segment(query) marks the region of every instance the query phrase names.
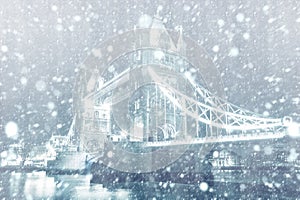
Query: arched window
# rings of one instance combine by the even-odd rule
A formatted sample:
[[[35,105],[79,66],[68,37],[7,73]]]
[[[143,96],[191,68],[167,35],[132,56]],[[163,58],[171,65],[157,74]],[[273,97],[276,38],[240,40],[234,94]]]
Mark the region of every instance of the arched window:
[[[95,118],[99,118],[99,111],[95,111],[94,116]]]

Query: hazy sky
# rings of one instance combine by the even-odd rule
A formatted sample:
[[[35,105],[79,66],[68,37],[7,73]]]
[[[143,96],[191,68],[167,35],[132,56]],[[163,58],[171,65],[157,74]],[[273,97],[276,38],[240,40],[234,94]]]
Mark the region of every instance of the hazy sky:
[[[137,24],[140,17],[145,14],[152,16],[159,10],[167,28],[172,29],[179,25],[183,26],[184,34],[198,42],[208,53],[219,70],[224,84],[224,89],[229,101],[241,107],[272,117],[282,117],[289,114],[299,121],[300,108],[300,0],[254,0],[250,1],[234,0],[220,1],[216,0],[208,1],[103,1],[88,0],[84,1],[32,0],[0,0],[0,110],[1,138],[4,138],[4,127],[10,120],[18,124],[19,134],[38,141],[42,138],[47,138],[53,132],[63,132],[68,129],[72,114],[72,92],[76,75],[75,70],[78,65],[83,62],[93,47],[112,36],[131,29]]]

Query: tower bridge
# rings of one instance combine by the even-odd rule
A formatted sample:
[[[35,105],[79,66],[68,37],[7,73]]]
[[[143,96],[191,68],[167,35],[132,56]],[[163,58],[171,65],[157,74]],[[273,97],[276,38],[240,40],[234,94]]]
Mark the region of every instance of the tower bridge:
[[[278,119],[268,118],[261,115],[236,106],[225,100],[220,77],[217,70],[205,52],[193,41],[183,36],[182,31],[174,32],[165,29],[160,20],[153,18],[152,26],[148,29],[134,29],[110,40],[93,49],[91,54],[81,67],[76,87],[75,102],[76,124],[80,134],[81,149],[102,158],[109,165],[114,161],[127,166],[127,172],[131,166],[140,165],[146,158],[147,162],[133,170],[140,171],[144,169],[149,172],[155,168],[157,155],[153,154],[157,149],[165,148],[166,152],[158,155],[167,157],[166,166],[174,161],[171,150],[176,158],[191,145],[194,152],[201,157],[200,149],[204,148],[206,152],[211,151],[217,146],[226,146],[237,154],[243,154],[238,151],[253,152],[253,143],[264,145],[271,144],[275,141],[289,137],[291,130],[299,134],[299,125],[293,122],[289,116]],[[142,154],[133,156],[115,149],[120,147],[128,150],[128,146],[140,149],[144,149]],[[112,161],[114,154],[119,154],[119,160]],[[289,150],[281,146],[280,148],[287,152]],[[118,161],[124,159],[124,162]]]
[[[193,130],[197,133],[191,141],[189,138],[189,142],[194,143],[232,141],[255,140],[275,138],[279,138],[288,135],[287,128],[292,122],[292,118],[286,117],[279,119],[265,118],[258,114],[241,108],[230,103],[214,95],[201,85],[195,82],[195,78],[191,78],[191,75],[187,73],[181,73],[182,77],[176,76],[170,67],[163,60],[160,64],[148,58],[148,62],[141,61],[141,65],[137,65],[129,66],[119,73],[114,74],[113,78],[101,84],[98,82],[95,90],[86,97],[95,103],[92,111],[100,113],[97,109],[101,108],[101,104],[105,106],[109,105],[108,111],[118,107],[118,113],[114,117],[122,117],[126,118],[130,107],[131,114],[137,110],[137,102],[129,102],[135,104],[133,107],[127,103],[135,93],[144,93],[134,101],[139,100],[140,106],[144,106],[144,115],[150,115],[154,118],[157,117],[155,112],[154,105],[150,106],[151,102],[155,104],[159,101],[165,101],[173,110],[173,116],[175,112],[181,117],[181,121],[177,123],[179,116],[172,121],[173,125],[177,124],[175,132],[187,132],[189,127],[178,126],[181,124],[193,123]],[[170,79],[166,78],[172,75],[179,81],[185,84],[185,92],[179,91],[180,86],[172,83]],[[150,142],[144,146],[155,145],[162,145],[166,143],[156,140],[152,141],[144,140],[142,136],[143,142]],[[200,133],[201,125],[205,127],[204,134]],[[142,126],[151,125],[145,119]],[[151,98],[146,96],[148,92],[154,93]],[[99,116],[94,114],[94,121],[99,120]],[[189,66],[186,62],[184,71],[187,71]],[[129,135],[131,130],[121,130]],[[180,66],[173,65],[174,68],[180,70]],[[152,115],[147,111],[151,107]],[[166,107],[164,113],[170,112]],[[144,73],[141,78],[138,73]],[[183,137],[178,140],[185,141]],[[165,122],[169,119],[161,119]],[[134,81],[135,86],[131,87]],[[152,52],[147,49],[147,53]],[[155,49],[151,51],[155,54]],[[142,49],[139,53],[143,53]],[[156,101],[152,100],[156,97]],[[149,127],[145,127],[147,128],[149,133]],[[152,91],[150,86],[153,86]],[[149,117],[148,121],[152,120]],[[101,77],[101,80],[105,79]]]

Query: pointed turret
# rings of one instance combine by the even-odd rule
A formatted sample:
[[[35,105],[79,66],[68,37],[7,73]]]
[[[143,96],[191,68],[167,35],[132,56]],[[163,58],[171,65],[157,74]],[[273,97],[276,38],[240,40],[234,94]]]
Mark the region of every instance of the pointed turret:
[[[165,43],[166,44],[165,48],[172,51],[179,52],[184,54],[185,52],[186,45],[183,38],[183,30],[182,26],[179,26],[175,29],[179,32],[178,36],[170,33],[166,28],[163,22],[161,17],[157,14],[153,17],[152,23],[150,27],[151,31],[150,32],[150,40],[151,44],[154,44],[158,46],[161,44]]]
[[[179,35],[177,43],[177,51],[184,55],[185,55],[186,43],[184,42],[183,35],[183,28],[182,26],[178,26]]]

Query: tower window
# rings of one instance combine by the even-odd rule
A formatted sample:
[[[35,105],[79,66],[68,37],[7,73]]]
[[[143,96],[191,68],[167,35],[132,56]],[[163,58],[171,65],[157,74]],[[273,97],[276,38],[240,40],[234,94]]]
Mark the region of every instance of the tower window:
[[[99,112],[97,111],[96,110],[94,114],[95,118],[99,118]]]

